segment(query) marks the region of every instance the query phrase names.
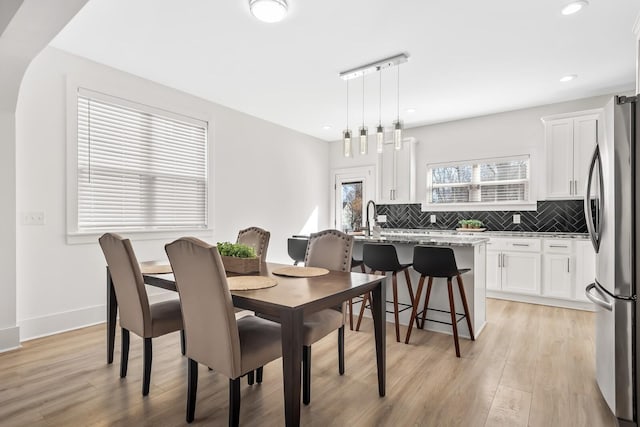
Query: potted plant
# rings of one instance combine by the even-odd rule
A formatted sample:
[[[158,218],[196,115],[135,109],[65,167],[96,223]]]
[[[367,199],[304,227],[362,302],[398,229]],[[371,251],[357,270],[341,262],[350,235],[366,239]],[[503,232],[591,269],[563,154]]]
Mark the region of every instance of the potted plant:
[[[226,272],[244,274],[260,272],[260,261],[256,254],[254,248],[246,245],[227,242],[218,242],[217,245],[218,252],[220,253]]]
[[[482,221],[474,219],[468,219],[464,220],[460,220],[459,223],[460,227],[466,229],[477,229],[482,228],[483,225]]]

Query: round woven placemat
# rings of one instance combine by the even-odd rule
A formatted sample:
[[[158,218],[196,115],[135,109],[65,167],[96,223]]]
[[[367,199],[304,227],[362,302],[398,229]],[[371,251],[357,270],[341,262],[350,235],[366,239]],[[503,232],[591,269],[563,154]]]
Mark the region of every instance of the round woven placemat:
[[[314,267],[304,267],[293,266],[289,267],[283,267],[272,271],[273,274],[278,275],[292,277],[313,277],[325,275],[329,273],[329,269]]]
[[[170,264],[165,261],[148,261],[140,263],[140,269],[143,274],[165,274],[172,273],[172,269]]]
[[[272,287],[277,285],[277,280],[269,277],[259,276],[235,276],[227,278],[228,285],[230,290],[233,291],[254,290],[267,288]]]

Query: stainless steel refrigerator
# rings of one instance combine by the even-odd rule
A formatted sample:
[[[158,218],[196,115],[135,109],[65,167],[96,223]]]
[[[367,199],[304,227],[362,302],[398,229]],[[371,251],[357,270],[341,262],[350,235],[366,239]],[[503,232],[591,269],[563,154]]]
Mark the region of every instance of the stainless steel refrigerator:
[[[597,382],[604,398],[621,426],[638,426],[638,361],[636,349],[639,329],[637,325],[638,313],[636,278],[638,261],[637,230],[640,196],[636,166],[638,162],[636,126],[640,110],[637,105],[639,97],[616,96],[606,105],[596,147],[591,162],[584,203],[585,214],[590,237],[596,252],[596,280],[586,288],[586,295],[596,306],[596,370]]]

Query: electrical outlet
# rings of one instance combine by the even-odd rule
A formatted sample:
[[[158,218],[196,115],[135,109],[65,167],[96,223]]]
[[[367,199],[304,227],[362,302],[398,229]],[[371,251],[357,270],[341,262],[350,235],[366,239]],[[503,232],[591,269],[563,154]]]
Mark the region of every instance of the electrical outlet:
[[[521,222],[521,215],[519,214],[514,214],[513,217],[513,223],[516,224],[520,224]]]
[[[431,214],[430,217],[430,223],[436,223],[436,216],[435,214]]]
[[[23,212],[22,215],[22,225],[44,225],[45,221],[45,216],[44,212]]]
[[[387,216],[385,215],[378,215],[377,218],[377,222],[381,223],[385,223],[387,220]]]

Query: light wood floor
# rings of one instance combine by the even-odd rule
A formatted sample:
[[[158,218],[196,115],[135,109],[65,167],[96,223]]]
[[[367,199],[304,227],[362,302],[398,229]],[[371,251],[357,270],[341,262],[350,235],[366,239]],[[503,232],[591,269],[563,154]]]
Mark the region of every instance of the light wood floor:
[[[488,324],[476,342],[461,340],[462,358],[456,359],[451,336],[414,329],[411,345],[395,343],[392,324],[388,324],[387,345],[387,396],[378,398],[371,322],[365,324],[360,332],[346,331],[346,373],[342,377],[337,374],[336,333],[313,346],[311,405],[302,408],[302,426],[615,426],[615,421],[599,394],[595,380],[593,313],[494,300],[488,300]],[[142,340],[132,335],[128,378],[119,379],[119,336],[116,347],[116,361],[112,366],[105,363],[105,326],[100,325],[25,343],[22,349],[0,354],[0,425],[5,426],[78,426],[83,425],[170,426],[184,425],[186,397],[186,359],[180,356],[178,333],[154,340],[154,355],[150,395],[144,398],[141,394],[142,360]],[[279,359],[265,367],[263,385],[248,386],[243,378],[242,389],[241,426],[283,426],[283,401],[281,363]],[[227,425],[228,379],[200,367],[195,425]]]

